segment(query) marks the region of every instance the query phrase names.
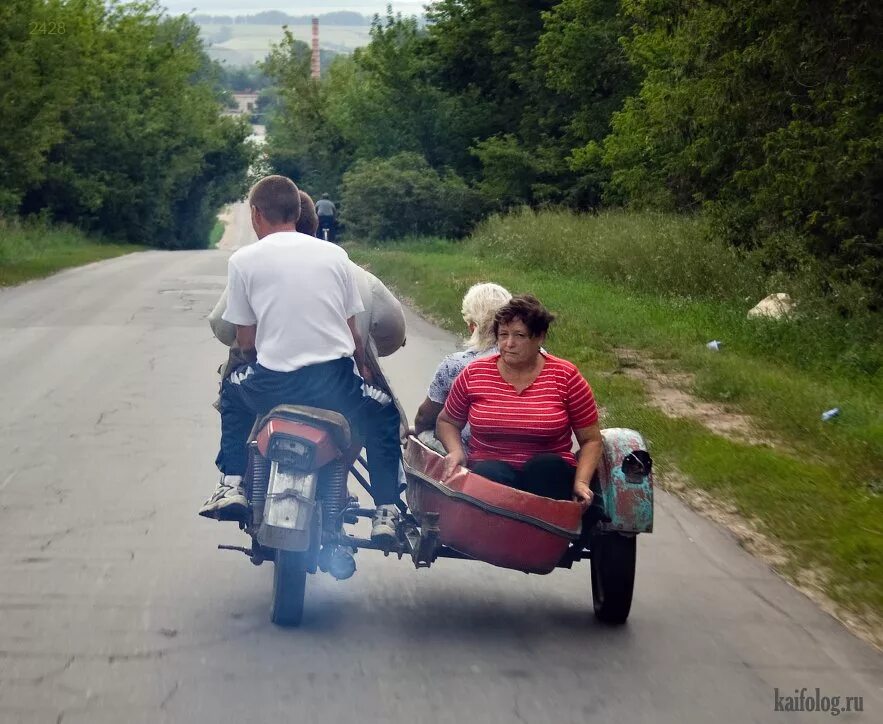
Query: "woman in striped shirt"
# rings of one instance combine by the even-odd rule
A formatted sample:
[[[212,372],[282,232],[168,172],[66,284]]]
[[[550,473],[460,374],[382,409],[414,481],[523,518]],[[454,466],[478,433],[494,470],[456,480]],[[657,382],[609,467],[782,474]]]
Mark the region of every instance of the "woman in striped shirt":
[[[533,295],[520,295],[513,298],[496,313],[494,327],[499,353],[471,362],[456,379],[437,422],[436,435],[446,448],[444,479],[449,479],[462,464],[481,476],[531,493],[557,499],[572,499],[588,509],[593,497],[590,485],[602,453],[602,443],[595,400],[590,386],[573,364],[544,352],[542,347],[553,316]],[[468,456],[462,444],[460,432],[468,422],[472,431]],[[581,447],[576,457],[572,452],[572,433]]]

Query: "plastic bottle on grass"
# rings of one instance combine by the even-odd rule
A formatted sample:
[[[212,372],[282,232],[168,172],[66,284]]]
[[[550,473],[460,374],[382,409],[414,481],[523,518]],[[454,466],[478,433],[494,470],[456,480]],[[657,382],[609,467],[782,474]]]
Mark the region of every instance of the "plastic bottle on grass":
[[[840,407],[836,407],[826,411],[821,414],[821,421],[825,422],[829,421],[839,416],[841,412]]]

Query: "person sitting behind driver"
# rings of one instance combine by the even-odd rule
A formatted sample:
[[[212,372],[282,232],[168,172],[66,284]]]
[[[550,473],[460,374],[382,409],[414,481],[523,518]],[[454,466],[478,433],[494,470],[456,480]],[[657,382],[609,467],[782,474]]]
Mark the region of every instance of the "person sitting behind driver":
[[[443,480],[448,480],[467,462],[471,471],[491,480],[531,493],[555,499],[576,501],[586,510],[592,502],[591,482],[603,452],[597,409],[591,388],[573,363],[542,351],[542,346],[554,317],[534,296],[526,294],[514,297],[496,312],[493,327],[499,353],[471,362],[456,379],[437,422],[436,435],[448,452],[445,457]],[[471,427],[468,456],[461,439],[461,431],[468,421]],[[572,432],[580,445],[578,458],[571,452]]]
[[[415,418],[414,429],[421,441],[435,448],[437,443],[432,435],[439,414],[442,410],[455,379],[470,362],[497,352],[495,335],[493,329],[494,316],[499,308],[511,299],[511,293],[503,287],[494,283],[478,283],[469,288],[462,300],[461,313],[470,333],[464,349],[446,356],[439,365],[430,384],[426,398],[420,405]],[[468,427],[463,431],[464,441],[469,438]]]
[[[299,195],[301,203],[301,209],[299,218],[296,225],[296,231],[311,236],[317,236],[317,232],[319,225],[319,221],[315,205],[311,197],[303,190],[299,188]]]

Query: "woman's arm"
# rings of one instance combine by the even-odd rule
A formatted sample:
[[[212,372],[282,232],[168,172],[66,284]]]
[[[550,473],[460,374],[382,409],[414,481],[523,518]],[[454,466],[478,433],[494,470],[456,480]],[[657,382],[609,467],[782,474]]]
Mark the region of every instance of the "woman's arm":
[[[370,385],[374,383],[374,376],[372,371],[367,362],[367,357],[365,347],[365,341],[363,340],[355,322],[354,316],[347,319],[347,323],[350,329],[354,342],[354,354],[353,356],[360,374],[366,383]]]
[[[578,455],[577,468],[574,481],[573,498],[585,508],[591,504],[593,496],[589,486],[597,468],[603,451],[603,444],[599,424],[595,423],[589,426],[575,430],[575,434],[580,447]]]
[[[462,443],[461,432],[466,422],[460,422],[450,417],[443,408],[437,419],[435,431],[438,439],[448,452],[444,460],[444,471],[442,481],[446,481],[456,472],[458,467],[466,464],[467,456]]]
[[[229,347],[233,345],[236,341],[236,330],[235,325],[225,321],[222,317],[226,310],[228,293],[226,287],[208,318],[209,323],[215,337],[224,344]]]
[[[236,342],[241,351],[246,354],[255,349],[257,325],[236,325]]]
[[[432,401],[428,396],[420,406],[416,414],[414,426],[417,435],[425,431],[432,430],[435,428],[437,419],[444,406],[443,404]]]

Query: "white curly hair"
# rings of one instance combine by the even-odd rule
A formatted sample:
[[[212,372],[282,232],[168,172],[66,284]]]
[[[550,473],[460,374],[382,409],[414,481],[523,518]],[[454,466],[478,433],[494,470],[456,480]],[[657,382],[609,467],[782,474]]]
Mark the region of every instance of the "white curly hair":
[[[512,297],[511,293],[503,287],[494,283],[478,283],[469,288],[463,298],[461,311],[464,321],[468,324],[475,325],[471,335],[465,344],[467,349],[480,352],[488,350],[494,347],[496,343],[493,327],[493,320],[498,309],[508,302]]]

